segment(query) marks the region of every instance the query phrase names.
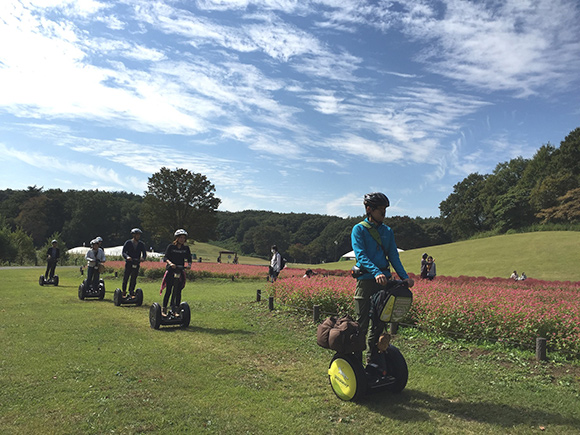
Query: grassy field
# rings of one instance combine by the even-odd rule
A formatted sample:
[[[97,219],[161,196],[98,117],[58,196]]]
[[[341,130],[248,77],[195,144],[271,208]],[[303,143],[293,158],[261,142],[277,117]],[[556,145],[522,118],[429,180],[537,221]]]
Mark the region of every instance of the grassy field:
[[[494,348],[489,349],[424,336],[412,329],[403,330],[394,340],[408,360],[410,376],[407,388],[399,395],[385,393],[370,395],[360,404],[339,401],[330,390],[326,372],[332,353],[315,345],[315,326],[309,319],[283,310],[268,311],[266,302],[255,303],[256,289],[264,289],[265,282],[202,280],[188,283],[183,295],[192,308],[192,325],[186,329],[167,328],[156,331],[149,328],[148,313],[150,303],[160,300],[158,282],[140,282],[145,294],[144,307],[114,307],[111,292],[121,283],[113,278],[106,279],[107,293],[104,301],[81,301],[76,297],[80,276],[74,268],[57,268],[61,283],[60,287],[40,287],[37,280],[43,269],[0,269],[0,432],[4,434],[203,433],[236,434],[347,434],[358,433],[433,434],[580,433],[580,367],[562,362],[535,363],[533,355]]]
[[[515,269],[520,274],[524,271],[529,278],[557,281],[580,281],[580,268],[576,266],[579,260],[580,232],[556,231],[552,232],[538,232],[497,236],[405,251],[400,254],[401,259],[408,272],[419,274],[421,255],[426,252],[435,258],[438,274],[448,276],[468,276],[501,277],[508,278]],[[354,263],[349,260],[319,266],[328,269],[350,269]]]
[[[208,243],[196,242],[190,247],[192,254],[195,253],[198,259],[201,256],[204,262],[216,262],[220,251],[226,250],[224,249]],[[244,264],[261,265],[269,265],[269,260],[248,256],[243,256],[238,253],[240,263]],[[222,263],[233,263],[233,255],[228,255],[224,254],[222,257]]]

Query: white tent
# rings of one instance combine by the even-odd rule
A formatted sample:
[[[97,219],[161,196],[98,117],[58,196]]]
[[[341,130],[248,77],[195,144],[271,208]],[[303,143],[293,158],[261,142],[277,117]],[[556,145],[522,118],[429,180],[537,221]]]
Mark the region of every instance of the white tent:
[[[104,248],[105,256],[122,256],[122,250],[123,246],[116,246],[114,247]],[[86,255],[86,254],[90,248],[88,247],[78,247],[67,250],[68,254],[77,254]],[[150,259],[156,259],[161,257],[165,254],[153,252],[148,251],[146,256]]]
[[[356,256],[355,255],[354,250],[343,255],[341,258],[348,260],[356,260]],[[401,249],[397,248],[398,252],[405,252]]]

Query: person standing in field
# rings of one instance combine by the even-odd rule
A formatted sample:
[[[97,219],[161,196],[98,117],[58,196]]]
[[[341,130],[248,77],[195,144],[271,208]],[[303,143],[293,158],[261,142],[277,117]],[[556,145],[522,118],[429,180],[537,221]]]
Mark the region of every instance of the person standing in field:
[[[384,328],[384,323],[375,324],[369,316],[371,304],[370,298],[386,286],[388,281],[392,279],[390,264],[394,268],[398,275],[409,287],[413,287],[415,281],[409,277],[400,260],[392,229],[383,223],[386,213],[386,209],[389,205],[389,200],[383,193],[375,192],[364,195],[364,204],[366,215],[365,220],[355,225],[352,230],[351,237],[352,246],[356,256],[356,266],[361,269],[361,274],[357,277],[355,295],[355,309],[358,323],[362,332],[366,335],[370,325],[370,331],[367,342],[367,355],[371,355],[376,346],[379,338]],[[362,351],[359,356],[362,363]]]
[[[127,291],[127,284],[130,278],[129,289],[129,293],[131,297],[134,297],[134,292],[140,267],[140,262],[146,260],[147,254],[145,244],[140,239],[143,232],[138,228],[133,228],[131,231],[132,238],[126,241],[122,250],[122,255],[126,262],[125,265],[124,276],[122,286],[123,297],[126,297]]]
[[[433,257],[429,256],[427,259],[427,279],[432,280],[435,278],[436,274],[436,265]]]
[[[428,254],[426,253],[425,252],[422,256],[420,272],[420,275],[421,279],[426,279],[427,277],[427,266],[428,266],[427,262]]]
[[[281,264],[282,262],[281,255],[278,251],[277,245],[272,245],[271,250],[272,255],[269,268],[269,281],[274,282],[276,281],[281,270]]]

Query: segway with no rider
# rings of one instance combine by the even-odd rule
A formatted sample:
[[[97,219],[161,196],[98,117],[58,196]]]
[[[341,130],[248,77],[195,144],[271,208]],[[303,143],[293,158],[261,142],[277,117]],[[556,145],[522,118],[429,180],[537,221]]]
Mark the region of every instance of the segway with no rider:
[[[367,365],[364,367],[358,353],[366,348],[364,335],[359,335],[358,324],[351,320],[329,318],[319,325],[317,339],[319,345],[336,351],[330,363],[328,370],[329,381],[332,389],[338,398],[347,401],[359,401],[367,392],[378,391],[386,391],[398,393],[404,389],[408,380],[408,368],[404,357],[397,347],[390,344],[390,336],[387,332],[382,334],[376,348],[372,350]],[[412,303],[412,294],[407,285],[401,281],[392,281],[389,287],[376,294],[373,301],[375,312],[371,314],[376,316],[384,323],[397,323],[403,320],[409,310]],[[349,326],[343,326],[346,321]]]
[[[174,233],[175,238],[174,242],[167,247],[164,259],[167,265],[160,292],[160,296],[166,290],[163,300],[163,308],[157,303],[153,304],[150,309],[150,326],[154,329],[159,329],[161,325],[181,326],[183,328],[189,327],[191,316],[189,305],[185,302],[181,302],[181,292],[185,285],[186,278],[185,269],[191,268],[192,256],[189,247],[185,243],[187,236],[187,231],[180,229]],[[171,298],[171,310],[166,309]],[[187,260],[188,266],[184,265]]]

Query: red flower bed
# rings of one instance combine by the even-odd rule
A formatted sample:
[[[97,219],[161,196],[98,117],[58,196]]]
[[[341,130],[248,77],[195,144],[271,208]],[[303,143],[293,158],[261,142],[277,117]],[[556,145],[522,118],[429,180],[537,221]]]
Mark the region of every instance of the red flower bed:
[[[515,343],[528,348],[535,346],[536,337],[546,337],[549,348],[573,354],[580,355],[580,282],[553,282],[530,279],[518,282],[500,278],[490,278],[456,277],[437,277],[434,281],[418,280],[413,288],[414,302],[406,321],[421,327],[446,333],[454,333],[467,338],[497,340]],[[279,301],[285,304],[309,308],[316,304],[321,306],[321,310],[331,313],[354,314],[353,298],[355,283],[352,278],[316,276],[310,279],[296,278],[283,278],[271,285],[271,291]]]

